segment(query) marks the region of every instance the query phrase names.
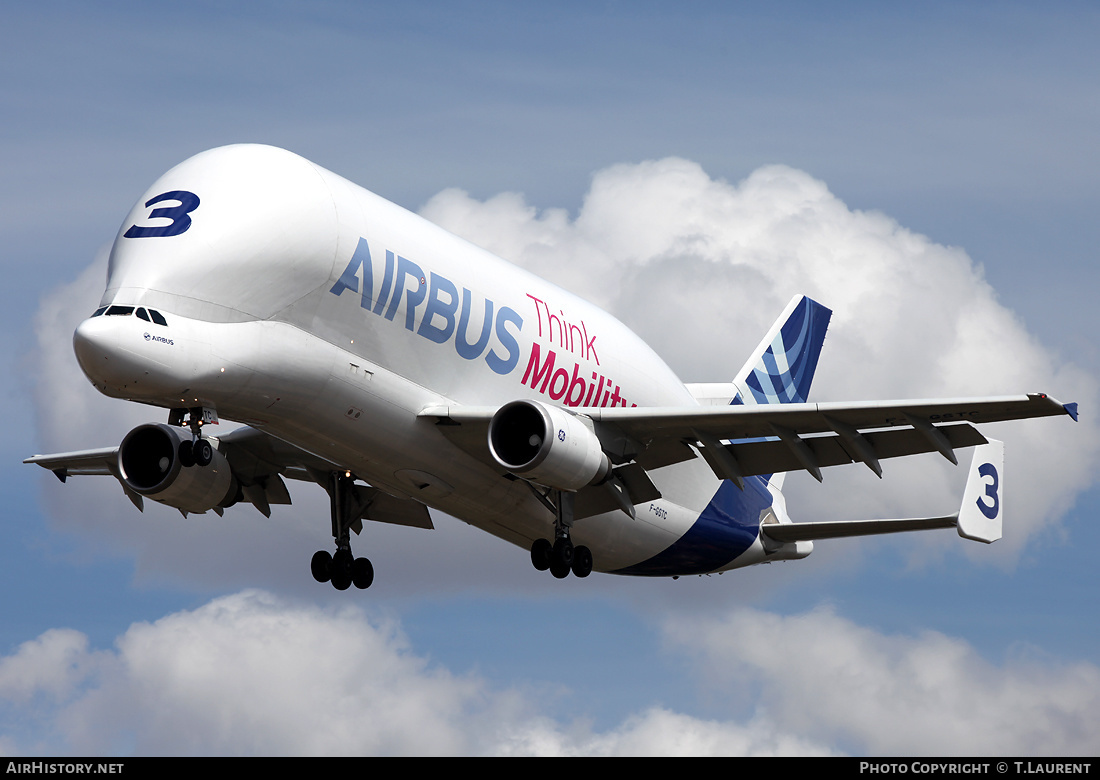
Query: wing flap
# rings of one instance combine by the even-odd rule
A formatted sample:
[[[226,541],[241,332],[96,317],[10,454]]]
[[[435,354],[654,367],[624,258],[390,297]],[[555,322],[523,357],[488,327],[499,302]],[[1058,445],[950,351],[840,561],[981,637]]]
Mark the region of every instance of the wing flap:
[[[649,478],[644,468],[635,463],[614,468],[613,473],[618,485],[605,483],[584,488],[577,493],[574,510],[574,518],[579,519],[622,509],[623,505],[614,493],[620,486],[628,499],[628,503],[633,506],[660,499],[661,493]]]
[[[360,500],[364,505],[360,518],[366,520],[426,529],[430,530],[434,528],[428,509],[425,505],[415,500],[398,498],[373,487],[356,486],[356,491]]]

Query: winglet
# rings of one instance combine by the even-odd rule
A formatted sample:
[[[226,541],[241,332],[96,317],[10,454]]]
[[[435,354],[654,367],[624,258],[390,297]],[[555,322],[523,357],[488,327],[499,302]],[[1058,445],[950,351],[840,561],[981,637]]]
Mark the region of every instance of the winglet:
[[[957,525],[959,535],[968,539],[990,543],[1002,537],[1003,500],[1003,442],[990,439],[987,444],[975,447],[974,453],[958,518]]]
[[[1078,421],[1078,404],[1075,402],[1062,405],[1068,415],[1076,422]]]

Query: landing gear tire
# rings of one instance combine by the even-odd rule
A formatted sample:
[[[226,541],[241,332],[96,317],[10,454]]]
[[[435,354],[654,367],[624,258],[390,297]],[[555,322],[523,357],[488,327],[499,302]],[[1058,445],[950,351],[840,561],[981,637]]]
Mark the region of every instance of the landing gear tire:
[[[345,550],[338,550],[333,557],[330,569],[331,582],[334,588],[342,591],[348,589],[352,583],[352,567],[353,561],[350,553]]]
[[[556,540],[553,546],[553,556],[552,560],[559,562],[568,568],[572,565],[575,553],[575,549],[572,543],[567,537],[563,537]]]
[[[574,576],[581,578],[587,577],[591,573],[593,564],[591,551],[584,545],[574,548],[574,555],[571,567]]]
[[[186,468],[195,465],[195,459],[193,449],[193,442],[184,440],[180,444],[178,450],[178,456],[181,465]]]
[[[195,464],[201,467],[204,467],[210,464],[213,458],[213,448],[209,441],[205,439],[199,439],[192,444],[192,451]]]
[[[554,578],[565,579],[571,571],[577,578],[584,578],[590,575],[593,569],[593,558],[590,549],[583,545],[575,547],[567,537],[561,537],[553,545],[547,539],[539,539],[534,542],[531,549],[531,557],[534,567],[541,572],[549,569]]]
[[[550,569],[551,573],[555,578],[562,579],[568,576],[573,563],[575,550],[571,542],[568,538],[563,537],[556,540],[553,546],[550,563]]]
[[[321,550],[315,553],[312,558],[311,563],[311,571],[314,578],[317,582],[322,583],[329,582],[331,578],[331,574],[332,556],[326,551]]]
[[[545,571],[550,568],[553,552],[553,546],[546,538],[540,538],[535,541],[531,548],[531,558],[534,568],[539,571]]]
[[[368,589],[374,580],[374,569],[369,559],[361,557],[354,560],[352,567],[352,583],[359,589]]]

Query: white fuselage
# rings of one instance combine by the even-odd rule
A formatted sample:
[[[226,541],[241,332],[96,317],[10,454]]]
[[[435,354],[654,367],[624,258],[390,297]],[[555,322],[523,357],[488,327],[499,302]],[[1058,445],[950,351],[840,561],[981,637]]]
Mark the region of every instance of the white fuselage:
[[[233,146],[202,153],[170,171],[150,188],[127,218],[112,251],[103,305],[143,306],[163,312],[167,326],[130,316],[100,316],[83,322],[74,338],[81,365],[98,389],[109,395],[169,408],[206,406],[228,419],[246,423],[326,459],[393,495],[410,496],[523,547],[552,533],[553,517],[522,481],[511,479],[453,445],[421,411],[437,405],[497,406],[525,397],[567,407],[688,406],[697,403],[687,388],[646,344],[610,314],[300,157],[268,146]],[[652,472],[663,498],[638,508],[636,520],[619,511],[577,521],[573,539],[592,548],[597,570],[617,571],[648,560],[685,536],[722,484],[700,459]],[[718,569],[749,565],[766,557],[758,538]],[[164,193],[177,193],[160,204],[145,205]]]

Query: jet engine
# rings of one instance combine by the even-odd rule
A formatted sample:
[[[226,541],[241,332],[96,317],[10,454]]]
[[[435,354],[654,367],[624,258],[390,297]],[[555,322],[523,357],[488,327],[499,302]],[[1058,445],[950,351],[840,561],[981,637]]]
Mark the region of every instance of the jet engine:
[[[209,447],[210,462],[205,465],[196,465],[193,457],[181,456],[181,444],[191,445],[191,437],[166,424],[144,424],[130,431],[123,440],[118,451],[118,463],[120,479],[126,487],[143,496],[190,513],[201,513],[219,506],[228,506],[235,502],[239,487],[226,458],[206,440],[200,440],[199,445]]]
[[[513,473],[540,484],[567,491],[576,491],[588,485],[602,482],[610,474],[611,464],[589,422],[571,412],[533,400],[519,400],[505,404],[495,414],[489,424],[488,441],[491,454],[498,464]]]

